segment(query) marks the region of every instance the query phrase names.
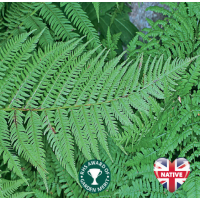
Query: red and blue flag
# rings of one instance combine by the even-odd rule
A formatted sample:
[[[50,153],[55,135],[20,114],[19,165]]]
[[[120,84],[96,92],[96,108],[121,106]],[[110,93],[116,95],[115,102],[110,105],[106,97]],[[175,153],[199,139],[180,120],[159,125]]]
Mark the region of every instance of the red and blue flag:
[[[190,172],[190,165],[188,161],[184,158],[180,158],[176,159],[172,164],[168,159],[164,158],[160,158],[156,160],[154,164],[154,172],[156,176],[159,181],[168,191],[173,192],[177,190],[186,180]]]

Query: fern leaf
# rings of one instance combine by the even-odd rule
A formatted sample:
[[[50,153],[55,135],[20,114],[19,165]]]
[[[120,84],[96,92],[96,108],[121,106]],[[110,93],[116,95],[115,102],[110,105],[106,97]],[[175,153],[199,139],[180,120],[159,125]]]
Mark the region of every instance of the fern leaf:
[[[61,189],[62,188],[64,193],[66,197],[81,197],[85,196],[88,192],[84,190],[85,189],[79,187],[79,185],[75,182],[74,181],[65,169],[63,168],[55,157],[54,153],[52,156],[52,158],[55,163],[56,169],[55,169],[58,175],[58,180],[61,185]]]
[[[90,77],[86,77],[88,78],[84,87],[85,87],[85,90],[82,90],[79,96],[77,101],[76,102],[77,105],[79,105],[86,101],[87,99],[89,102],[90,98],[90,92],[89,92],[93,86],[94,81],[98,78],[100,73],[101,73],[102,68],[105,62],[106,56],[108,55],[108,51],[104,56],[103,54],[105,50],[101,51],[95,59],[90,62],[92,63],[88,63],[88,66],[86,70],[87,70]],[[103,57],[100,59],[101,55]]]
[[[41,124],[40,117],[36,112],[29,111],[26,115],[25,122],[27,122],[27,125],[26,132],[28,136],[28,141],[32,147],[35,152],[34,156],[37,161],[37,162],[41,167],[42,169],[46,170],[45,163],[45,152],[43,148],[42,135],[42,128]],[[47,190],[48,192],[48,188],[46,180],[46,175],[44,172],[40,171]]]
[[[67,104],[66,102],[64,105],[65,106],[76,104],[74,100],[74,96],[76,96],[76,92],[81,86],[85,81],[84,82],[81,80],[85,80],[85,77],[83,76],[87,75],[81,71],[83,70],[86,71],[86,67],[85,70],[83,66],[85,66],[89,59],[99,47],[96,47],[96,48],[83,54],[74,64],[75,65],[79,66],[74,68],[76,69],[74,70],[70,73],[69,79],[68,77],[67,81],[68,83],[71,82],[70,87],[68,86],[67,88],[69,92],[67,93],[69,93],[66,99]],[[69,88],[73,86],[73,90],[71,91],[69,90],[71,89]],[[77,82],[76,80],[79,75],[79,79]],[[74,78],[74,82],[73,80]]]
[[[12,197],[9,198],[24,198],[28,195],[34,193],[32,192],[19,192],[17,193],[16,193],[10,196]]]
[[[43,192],[39,190],[34,190],[34,195],[35,193],[36,198],[54,198],[50,196],[50,195]]]
[[[47,86],[49,82],[51,77],[56,71],[61,64],[61,63],[70,52],[77,44],[79,41],[79,40],[76,42],[71,44],[72,41],[70,41],[66,42],[65,46],[59,51],[55,52],[55,55],[51,58],[50,62],[43,72],[41,77],[42,77],[37,87],[33,89],[31,97],[31,99],[27,101],[26,106],[27,107],[32,106],[30,107],[37,105],[36,102],[36,100],[41,99],[41,95],[45,92],[44,87],[45,86]],[[45,106],[44,101],[46,99],[43,99],[43,101],[41,104]]]
[[[103,104],[101,107],[102,114],[103,118],[107,123],[108,129],[111,135],[111,136],[115,137],[119,134],[118,129],[116,123],[117,125],[117,123],[113,115],[112,114],[111,109],[110,111],[109,105],[107,105]]]
[[[16,149],[18,152],[19,156],[21,155],[29,162],[33,164],[41,174],[45,173],[46,171],[38,162],[37,158],[35,158],[32,154],[32,153],[34,150],[30,144],[28,144],[28,136],[26,135],[26,131],[23,125],[23,121],[22,117],[24,117],[24,115],[19,111],[12,111],[9,115],[9,121],[11,125],[11,131],[10,129],[11,134],[10,136],[12,144]]]
[[[69,161],[65,159],[67,158],[66,153],[66,149],[64,148],[60,148],[60,145],[63,145],[62,141],[60,139],[65,137],[66,136],[59,135],[59,138],[55,133],[54,126],[55,128],[54,121],[55,123],[54,111],[44,111],[43,113],[42,111],[41,117],[43,124],[43,126],[41,127],[45,128],[44,133],[45,134],[47,134],[47,139],[52,149],[55,153],[57,155],[57,159],[59,160],[61,164],[76,181],[78,176],[76,171],[75,173],[72,166],[68,165]],[[71,144],[70,141],[68,141],[69,145]],[[70,156],[73,157],[73,155]],[[59,130],[59,125],[58,128]],[[70,149],[70,146],[69,147]],[[71,162],[72,164],[72,161]],[[72,165],[73,167],[73,164]]]
[[[74,143],[73,138],[70,133],[69,120],[67,117],[68,112],[67,114],[66,110],[58,110],[56,111],[55,120],[56,132],[58,132],[58,139],[60,142],[60,149],[63,149],[64,153],[63,151],[62,159],[66,161],[67,160],[70,164],[75,174],[77,174],[75,166],[74,157]]]
[[[42,19],[35,16],[29,16],[24,22],[25,27],[28,29],[35,30],[35,29],[38,30],[34,32],[35,35],[39,34],[42,30],[44,30],[44,34],[42,34],[40,39],[39,41],[39,45],[40,43],[41,47],[44,47],[46,45],[51,44],[53,43],[53,39],[52,36],[51,36],[49,31],[46,26],[42,21]]]
[[[65,17],[61,10],[51,3],[47,2],[43,3],[42,2],[42,7],[39,15],[43,17],[51,27],[51,28],[59,38],[62,38],[62,41],[68,40],[73,38],[77,38],[78,36],[78,34],[74,33],[74,29],[70,24],[70,23]],[[39,6],[41,3],[38,4],[38,5]]]
[[[199,183],[200,185],[200,174],[198,170],[195,170],[194,172],[189,175],[188,179],[184,185],[183,186],[184,189],[187,193],[187,197],[190,198],[199,198],[200,196],[200,190],[198,186]]]
[[[47,63],[55,52],[56,51],[60,51],[63,47],[66,44],[62,43],[59,43],[61,44],[56,44],[52,47],[48,47],[44,52],[41,50],[37,53],[39,54],[37,56],[36,53],[32,59],[33,64],[32,62],[27,63],[26,67],[22,73],[22,81],[21,79],[17,79],[16,87],[18,90],[19,91],[15,93],[17,94],[12,94],[11,99],[12,99],[11,102],[8,107],[14,106],[16,107],[20,107],[22,103],[26,98],[30,96],[30,94],[28,93],[33,86],[37,83],[37,77],[39,77],[40,72],[43,65],[47,64]]]
[[[4,153],[3,154],[3,157],[4,163],[8,162],[8,168],[14,172],[20,177],[22,178],[23,182],[26,182],[28,186],[28,183],[23,174],[21,170],[19,159],[15,154],[11,153],[13,149],[12,148],[9,138],[9,133],[6,119],[7,117],[7,113],[3,112],[5,111],[0,111],[0,123],[1,131],[0,138],[1,136],[0,145],[0,154]]]
[[[93,5],[95,9],[98,21],[99,23],[99,12],[100,2],[92,2]]]
[[[111,36],[110,27],[108,27],[107,33],[107,37],[105,41],[105,38],[102,42],[102,43],[104,46],[105,47],[109,49],[110,51],[108,56],[109,60],[114,58],[115,56],[116,58],[117,53],[114,51],[117,49],[117,45],[120,38],[121,32],[113,35],[114,36]]]
[[[91,106],[91,110],[92,116],[94,120],[94,126],[97,133],[97,136],[100,143],[106,152],[107,152],[111,159],[112,161],[112,158],[109,152],[108,145],[106,138],[107,138],[107,134],[103,125],[103,120],[100,114],[99,109],[97,106],[93,106],[92,108]]]
[[[93,28],[93,25],[88,18],[88,17],[81,7],[77,2],[70,2],[64,3],[66,2],[61,2],[61,7],[65,6],[64,10],[65,10],[66,15],[72,20],[74,24],[83,34],[87,36],[88,40],[90,40],[94,38],[94,43],[90,45],[92,45],[92,47],[96,47],[100,45],[100,42],[97,31]]]
[[[77,142],[80,149],[88,160],[91,160],[91,155],[90,151],[89,146],[87,135],[87,134],[83,129],[83,123],[81,123],[80,113],[80,109],[75,110],[75,109],[71,110],[70,109],[71,114],[70,118],[70,122],[72,130],[73,135],[74,134],[76,142]]]
[[[161,154],[164,154],[170,150],[172,150],[177,146],[174,146],[174,145],[179,142],[175,139],[175,137],[178,131],[180,131],[180,129],[191,117],[191,112],[185,111],[187,110],[180,109],[180,113],[175,125],[172,120],[171,124],[172,128],[170,129],[170,133],[166,134],[168,135],[166,139],[166,145],[163,145],[162,149]],[[186,130],[181,134],[180,139],[182,138],[186,138],[186,136],[187,136],[192,133],[192,132],[191,128],[190,128]],[[168,143],[169,140],[172,143]]]
[[[65,80],[63,85],[62,86],[61,90],[57,93],[53,107],[60,106],[67,106],[70,104],[71,100],[74,102],[74,99],[71,98],[74,91],[73,89],[71,88],[76,86],[78,88],[81,86],[79,85],[82,80],[76,81],[75,77],[78,77],[79,74],[85,74],[81,73],[81,72],[85,63],[89,61],[88,60],[91,56],[94,51],[90,51],[84,54],[84,57],[83,57],[78,60],[76,60],[77,56],[78,56],[83,53],[84,48],[86,47],[89,42],[79,47],[69,56],[69,60],[68,61],[64,67],[67,67],[73,64],[75,66],[71,69],[69,69],[67,80],[65,74],[63,74],[64,76],[65,77],[61,78]],[[60,84],[59,80],[58,83],[59,84]],[[77,66],[79,67],[74,67]],[[67,100],[68,98],[68,102]]]
[[[19,180],[11,181],[3,179],[1,179],[2,181],[3,188],[2,192],[3,196],[7,198],[11,196],[9,195],[12,195],[18,188],[20,186],[24,183],[24,180],[20,179]]]
[[[13,38],[8,41],[4,47],[5,48],[1,48],[0,57],[1,61],[0,62],[1,69],[0,78],[4,77],[5,75],[6,70],[8,70],[8,66],[4,65],[9,62],[16,53],[21,47],[23,43],[32,32],[30,32],[28,33],[22,34]]]
[[[32,38],[23,44],[17,55],[21,55],[23,57],[13,60],[9,67],[16,63],[18,67],[12,71],[8,71],[5,77],[11,79],[11,75],[16,73],[19,77],[15,79],[16,89],[10,86],[9,91],[10,97],[2,102],[6,103],[4,110],[10,113],[10,121],[13,126],[11,130],[11,135],[8,134],[12,143],[20,155],[22,155],[26,160],[30,160],[29,152],[33,149],[35,150],[32,161],[32,163],[37,169],[44,182],[46,189],[49,184],[46,177],[45,154],[44,150],[48,142],[55,154],[62,167],[67,170],[71,177],[78,181],[75,163],[76,157],[74,151],[78,151],[80,155],[83,154],[85,158],[90,159],[94,156],[101,159],[99,152],[101,146],[112,160],[111,154],[108,147],[107,137],[113,140],[122,151],[125,152],[121,139],[126,142],[132,139],[136,142],[144,139],[142,138],[154,129],[146,131],[146,126],[152,128],[155,122],[147,123],[149,119],[158,118],[163,110],[163,104],[158,103],[158,99],[164,102],[165,95],[164,91],[168,90],[168,95],[172,94],[176,88],[176,82],[181,80],[181,77],[187,67],[197,57],[189,58],[184,60],[176,59],[172,62],[170,58],[163,62],[164,56],[159,57],[149,58],[144,65],[144,55],[139,55],[135,62],[129,61],[120,62],[125,52],[110,61],[105,62],[109,52],[101,51],[96,57],[95,53],[99,47],[94,48],[89,51],[85,52],[85,48],[92,41],[79,45],[81,39],[73,39],[67,42],[55,44],[53,47],[48,46],[41,50],[35,50],[35,44],[39,41],[39,36]],[[124,140],[123,130],[119,127],[127,125],[132,131],[131,136]],[[24,117],[21,112],[25,112],[24,129],[22,120]],[[17,116],[18,127],[16,129],[15,116]],[[46,136],[42,141],[42,130]],[[31,59],[25,60],[26,57],[30,58],[29,54],[33,55]],[[144,157],[148,152],[144,151]],[[29,149],[26,153],[24,149]],[[20,166],[16,162],[15,165]]]
[[[93,125],[93,121],[91,117],[90,111],[91,110],[84,107],[82,107],[81,114],[80,116],[82,117],[82,121],[83,121],[85,125],[84,128],[84,132],[88,133],[88,139],[91,147],[91,151],[92,150],[94,154],[97,159],[100,159],[99,151],[98,146],[97,140],[94,127]]]
[[[12,87],[14,86],[15,81],[25,65],[27,60],[32,55],[30,54],[34,49],[35,47],[37,42],[43,31],[42,32],[28,41],[24,44],[22,49],[18,52],[16,54],[13,58],[12,65],[9,66],[9,72],[6,73],[10,75],[8,76],[3,77],[0,83],[1,85],[0,92],[5,94],[4,95],[4,96],[8,96]],[[8,99],[6,100],[5,98],[2,100],[6,101],[10,100]],[[2,104],[6,103],[4,102],[0,102]],[[12,105],[12,102],[11,103]]]

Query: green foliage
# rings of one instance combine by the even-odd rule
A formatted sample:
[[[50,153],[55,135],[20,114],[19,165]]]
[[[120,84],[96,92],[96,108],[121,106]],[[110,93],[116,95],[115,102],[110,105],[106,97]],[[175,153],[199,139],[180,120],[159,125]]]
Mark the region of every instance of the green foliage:
[[[94,6],[96,13],[98,21],[99,23],[99,12],[100,2],[92,2]]]
[[[148,21],[153,28],[147,29],[147,36],[140,32],[135,36],[136,29],[128,19],[129,8],[123,3],[81,3],[73,2],[51,3],[16,3],[0,3],[1,15],[0,56],[0,169],[6,173],[1,173],[0,182],[0,197],[58,198],[76,197],[115,197],[119,198],[130,197],[153,197],[157,198],[168,197],[200,197],[200,191],[198,187],[200,180],[200,142],[200,115],[199,106],[200,102],[199,81],[200,73],[199,42],[199,13],[197,8],[200,3],[168,3],[170,11],[156,6],[150,9],[169,15],[165,19],[154,22]],[[178,157],[184,157],[191,163],[191,172],[186,182],[173,194],[167,191],[158,181],[153,172],[153,164],[159,157],[166,157],[172,161]],[[78,174],[80,166],[90,159],[100,159],[108,165],[111,171],[112,180],[108,188],[99,194],[90,194],[79,185]],[[120,50],[123,44],[128,46],[128,54],[124,60],[125,53]],[[143,42],[138,40],[139,35],[143,38]]]
[[[162,157],[168,158],[172,161],[178,157],[184,157],[190,162],[191,172],[187,180],[180,189],[173,193],[175,196],[170,196],[170,193],[166,190],[162,188],[156,189],[157,194],[153,197],[182,197],[191,197],[189,198],[199,197],[199,189],[195,187],[199,180],[199,166],[200,162],[199,157],[199,106],[199,83],[198,78],[200,74],[199,65],[200,61],[198,57],[195,62],[191,64],[182,77],[175,88],[176,92],[171,96],[167,97],[162,104],[164,109],[160,112],[156,122],[150,126],[149,131],[145,131],[148,137],[142,138],[139,143],[134,143],[125,149],[129,152],[133,152],[133,159],[127,162],[127,166],[135,166],[129,173],[129,177],[139,182],[139,180],[144,181],[142,190],[146,195],[150,190],[152,195],[147,197],[152,197],[154,189],[152,185],[159,183],[151,172],[153,164],[157,158]],[[188,15],[186,9],[190,14],[190,10],[193,5],[189,3],[181,3],[178,5],[175,3],[167,3],[170,7],[169,11],[159,7],[153,7],[150,9],[168,15],[168,17],[163,20],[159,20],[155,23],[151,22],[152,29],[142,29],[148,32],[146,36],[140,33],[132,40],[128,48],[129,54],[133,59],[140,52],[146,52],[146,58],[147,60],[150,53],[154,58],[154,56],[163,54],[164,61],[170,55],[174,58],[178,56],[184,58],[193,55],[198,55],[199,53],[197,36],[199,31],[198,24],[198,14]],[[145,42],[141,42],[137,40],[139,35],[142,36]],[[146,182],[151,184],[146,188]],[[138,45],[142,47],[136,49]],[[125,188],[126,191],[131,186]],[[162,24],[161,28],[157,25]],[[172,41],[174,46],[170,45]],[[190,27],[185,28],[185,26],[192,26]],[[160,189],[163,191],[159,194]],[[190,19],[190,22],[185,21]],[[130,136],[130,130],[128,132]],[[126,140],[128,138],[124,136]],[[132,135],[128,139],[133,137]],[[198,3],[195,4],[197,7]],[[135,172],[137,169],[138,173]]]
[[[27,195],[33,193],[31,192],[16,192],[17,190],[24,182],[22,179],[14,180],[9,180],[1,178],[1,174],[5,174],[8,172],[1,172],[0,170],[0,198],[23,198],[27,196]]]
[[[130,22],[128,13],[132,11],[131,10],[126,4],[118,2],[119,3],[112,2],[108,2],[100,3],[99,8],[99,22],[96,13],[96,11],[92,3],[88,2],[86,3],[81,3],[83,10],[87,13],[89,18],[94,25],[94,26],[100,34],[100,38],[102,39],[106,39],[107,37],[107,32],[109,27],[111,35],[113,35],[121,33],[119,41],[117,45],[118,45],[118,49],[116,50],[118,54],[123,52],[122,43],[125,47],[129,42],[135,35],[138,30],[134,25]]]
[[[110,28],[108,26],[107,37],[107,38],[102,41],[102,43],[104,46],[105,47],[109,49],[110,51],[107,58],[109,59],[113,59],[117,54],[117,52],[115,50],[117,49],[117,45],[120,38],[121,33],[114,34],[113,37],[110,32]]]
[[[196,3],[192,4],[182,2],[178,4],[174,2],[175,3],[169,3],[170,10],[167,10],[162,7],[155,6],[147,8],[146,11],[150,10],[161,13],[168,16],[163,20],[158,20],[155,22],[149,19],[147,19],[152,28],[145,28],[141,31],[149,32],[145,35],[143,32],[138,32],[136,37],[141,36],[144,42],[139,41],[136,39],[131,42],[128,51],[130,56],[135,57],[138,52],[142,52],[147,51],[146,57],[151,54],[154,58],[155,54],[159,56],[163,54],[165,59],[172,55],[172,59],[176,57],[183,58],[193,56],[199,54],[199,39],[198,35],[199,29],[199,18],[197,13],[197,9],[193,10],[194,4],[197,8],[199,7]],[[140,48],[138,49],[132,48],[133,44]]]

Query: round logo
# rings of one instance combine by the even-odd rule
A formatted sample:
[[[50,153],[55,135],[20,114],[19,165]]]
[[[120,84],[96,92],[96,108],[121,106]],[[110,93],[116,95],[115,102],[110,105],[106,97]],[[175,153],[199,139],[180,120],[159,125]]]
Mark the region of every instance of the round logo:
[[[109,184],[111,179],[111,175],[110,170],[107,165],[103,162],[99,160],[91,160],[82,165],[82,166],[79,172],[79,181],[83,188],[89,192],[94,193],[98,193],[104,190],[108,187]]]

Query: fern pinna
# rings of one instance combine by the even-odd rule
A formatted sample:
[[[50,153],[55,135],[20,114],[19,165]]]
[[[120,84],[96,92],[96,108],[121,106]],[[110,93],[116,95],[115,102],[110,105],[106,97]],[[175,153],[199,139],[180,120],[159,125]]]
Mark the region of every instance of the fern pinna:
[[[194,5],[189,3],[169,4],[171,11],[160,10],[171,16],[169,24],[164,21],[159,21],[168,32],[161,29],[156,29],[157,22],[146,36],[138,34],[145,37],[151,36],[153,42],[146,43],[138,41],[138,35],[129,43],[127,60],[124,52],[120,54],[116,51],[117,43],[120,39],[120,33],[111,36],[114,16],[105,38],[101,38],[80,3],[74,3],[14,3],[1,5],[2,13],[0,40],[1,44],[0,57],[0,158],[0,169],[4,172],[0,181],[0,197],[7,197],[74,197],[199,197],[199,189],[193,187],[193,183],[199,183],[199,101],[199,83],[198,79],[200,74],[197,39],[199,29],[194,24],[198,18],[197,11],[192,12]],[[160,157],[167,157],[172,160],[179,156],[186,157],[191,164],[192,171],[183,187],[172,194],[160,185],[153,173],[153,162]],[[108,189],[98,194],[91,194],[82,189],[78,180],[78,171],[84,162],[94,158],[103,160],[110,168],[113,177]],[[183,27],[187,25],[181,17],[183,8],[188,10],[195,35]],[[100,6],[96,3],[90,3],[96,13],[97,20],[101,21]],[[188,38],[179,46],[178,42],[184,35]],[[175,46],[165,46],[173,39]],[[190,44],[190,50],[185,51],[186,46]],[[178,23],[180,30],[176,30],[178,26],[173,25]],[[117,10],[118,5],[111,9]],[[142,46],[138,50],[137,45]],[[161,9],[155,8],[156,12]]]

